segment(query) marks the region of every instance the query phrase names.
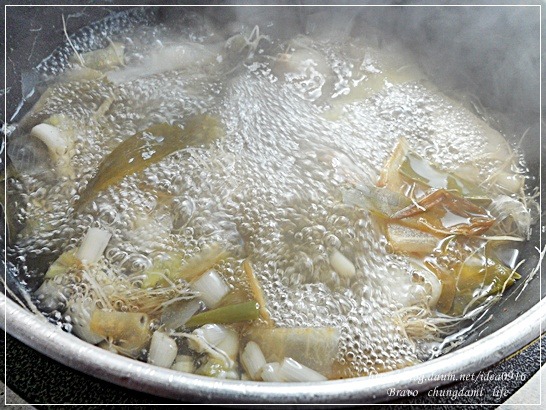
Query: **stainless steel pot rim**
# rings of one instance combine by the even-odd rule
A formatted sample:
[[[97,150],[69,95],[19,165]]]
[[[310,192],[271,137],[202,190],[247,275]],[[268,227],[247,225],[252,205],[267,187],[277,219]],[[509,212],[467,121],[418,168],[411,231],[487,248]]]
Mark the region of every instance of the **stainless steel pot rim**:
[[[8,333],[34,349],[72,368],[124,387],[173,399],[196,402],[219,403],[300,403],[331,404],[375,402],[386,400],[389,396],[388,389],[417,390],[422,393],[434,387],[453,382],[461,375],[474,373],[498,362],[540,336],[546,323],[545,298],[514,321],[492,334],[470,345],[430,361],[406,368],[374,376],[315,383],[272,383],[226,380],[186,374],[154,366],[114,354],[87,343],[63,331],[21,307],[1,294],[0,299],[0,323]]]

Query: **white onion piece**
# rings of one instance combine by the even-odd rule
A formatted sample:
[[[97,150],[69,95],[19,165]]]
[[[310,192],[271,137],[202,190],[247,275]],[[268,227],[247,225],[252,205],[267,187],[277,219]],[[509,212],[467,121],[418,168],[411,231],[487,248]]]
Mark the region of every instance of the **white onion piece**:
[[[250,341],[246,345],[240,357],[241,363],[248,374],[252,380],[258,380],[262,369],[266,364],[266,360],[260,348],[256,342]]]
[[[79,259],[81,260],[84,265],[89,265],[97,262],[101,257],[112,235],[108,231],[97,228],[89,228],[82,241],[82,243],[75,255]]]
[[[285,381],[290,382],[304,382],[327,381],[327,378],[319,373],[299,363],[291,358],[285,358],[281,363],[278,373],[281,378]]]
[[[192,283],[192,288],[200,293],[199,297],[205,303],[208,308],[214,308],[230,290],[221,277],[215,270],[209,270],[198,279]]]
[[[178,348],[175,340],[168,336],[164,333],[159,331],[155,331],[152,337],[148,357],[147,359],[148,363],[161,367],[170,368],[177,356]]]
[[[171,369],[176,370],[181,372],[192,373],[196,370],[195,369],[192,357],[187,355],[178,355],[175,360],[174,364],[171,367]]]
[[[343,277],[350,278],[355,276],[356,272],[356,269],[353,263],[345,256],[337,250],[333,250],[330,254],[329,259],[330,264],[337,274]]]
[[[281,376],[280,373],[280,364],[277,362],[271,362],[273,363],[268,363],[264,366],[263,366],[261,374],[262,380],[268,382],[282,382],[284,381]]]
[[[33,127],[30,133],[33,136],[41,140],[47,147],[50,155],[53,161],[58,162],[69,150],[68,141],[59,128],[45,123],[43,123]]]

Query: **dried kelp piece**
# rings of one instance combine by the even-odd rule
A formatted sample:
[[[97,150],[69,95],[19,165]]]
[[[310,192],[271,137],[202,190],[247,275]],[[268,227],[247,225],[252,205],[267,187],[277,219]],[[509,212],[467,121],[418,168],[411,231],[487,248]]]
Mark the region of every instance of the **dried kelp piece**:
[[[206,145],[219,138],[222,134],[219,122],[213,117],[206,115],[197,115],[187,120],[183,128],[179,126],[165,123],[156,124],[142,131],[138,132],[121,143],[109,154],[102,161],[95,176],[91,179],[75,205],[77,211],[94,199],[98,193],[115,184],[127,176],[140,171],[161,160],[173,152],[192,146]]]

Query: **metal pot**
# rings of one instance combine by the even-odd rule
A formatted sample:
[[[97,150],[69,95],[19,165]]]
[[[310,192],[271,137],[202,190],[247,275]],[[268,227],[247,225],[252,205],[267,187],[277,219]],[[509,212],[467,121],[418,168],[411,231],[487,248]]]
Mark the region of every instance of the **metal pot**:
[[[449,377],[437,376],[469,374],[496,363],[540,336],[541,329],[545,324],[542,279],[534,270],[541,263],[536,248],[542,249],[539,227],[535,226],[530,240],[521,250],[521,256],[527,260],[521,269],[523,277],[488,314],[491,318],[478,327],[460,347],[441,357],[415,366],[371,377],[305,384],[272,384],[242,381],[219,380],[162,369],[107,352],[84,342],[44,321],[7,298],[0,303],[1,321],[8,333],[42,353],[69,366],[108,381],[133,389],[175,399],[208,402],[299,403],[349,403],[382,401],[389,398],[388,389],[424,391],[450,381]],[[419,55],[423,66],[430,76],[446,88],[453,87],[473,92],[492,109],[500,114],[498,125],[517,135],[529,128],[523,147],[530,174],[535,176],[537,182],[541,172],[540,164],[539,45],[538,29],[540,21],[540,8],[485,8],[373,7],[347,11],[362,14],[361,23],[377,25],[400,38]],[[124,8],[90,7],[86,8],[50,7],[8,8],[6,17],[8,64],[6,68],[7,80],[7,123],[17,121],[36,98],[30,92],[38,79],[36,65],[53,52],[53,58],[64,58],[63,48],[54,48],[64,42],[61,15],[69,16],[69,32],[76,32],[85,41],[92,42],[94,34],[103,35],[110,30],[125,30],[125,24],[111,24]],[[155,23],[169,20],[170,13],[184,13],[186,9],[158,7],[132,13],[128,21],[142,19]],[[216,13],[223,19],[233,19],[237,13],[233,8],[197,8],[197,12]],[[294,22],[314,8],[289,9]],[[286,12],[278,7],[251,11],[269,13],[273,16]],[[11,277],[8,269],[8,286]]]

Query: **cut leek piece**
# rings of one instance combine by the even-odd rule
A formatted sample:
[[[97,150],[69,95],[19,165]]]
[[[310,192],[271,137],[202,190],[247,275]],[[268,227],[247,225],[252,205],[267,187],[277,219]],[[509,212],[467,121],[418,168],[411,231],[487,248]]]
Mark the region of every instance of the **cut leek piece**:
[[[195,374],[222,379],[239,379],[239,376],[236,370],[226,365],[226,363],[221,360],[215,358],[211,358],[196,370]]]
[[[95,310],[91,316],[90,325],[90,330],[96,334],[102,336],[109,342],[114,345],[119,352],[127,356],[135,358],[139,357],[142,353],[142,349],[146,347],[151,338],[150,321],[148,315],[142,313]]]
[[[392,191],[398,191],[403,185],[403,180],[399,172],[399,168],[404,161],[409,148],[406,138],[400,138],[393,151],[392,155],[389,157],[382,170],[376,186],[386,188]]]
[[[155,331],[152,336],[147,359],[148,363],[161,367],[170,368],[174,362],[177,356],[178,348],[175,340],[164,333],[159,331]]]
[[[109,242],[112,235],[110,232],[99,228],[89,228],[84,237],[81,244],[74,255],[81,260],[84,265],[94,264],[100,260]]]
[[[183,256],[181,253],[171,252],[165,254],[160,258],[154,260],[152,266],[144,271],[145,277],[142,283],[142,288],[151,288],[158,285],[164,285],[164,277],[172,278],[176,276],[175,272],[179,271],[183,263]]]
[[[249,291],[241,288],[236,288],[228,293],[220,302],[217,306],[217,308],[244,303],[252,299],[252,296]]]
[[[392,191],[397,191],[402,190],[407,186],[418,183],[424,192],[429,188],[450,190],[454,191],[468,199],[476,202],[489,203],[491,199],[488,196],[478,185],[453,173],[441,170],[433,164],[423,158],[413,151],[411,151],[405,138],[401,138],[384,166],[377,184],[378,187],[385,187]]]
[[[305,366],[291,358],[284,358],[280,365],[279,372],[280,377],[283,381],[290,382],[310,382],[325,381],[328,379],[321,374],[310,368]]]
[[[167,254],[162,260],[156,261],[150,268],[145,271],[146,277],[143,283],[143,287],[149,288],[164,284],[164,276],[168,277],[170,280],[175,281],[182,279],[189,282],[194,280],[199,277],[212,268],[218,263],[227,258],[229,254],[219,243],[214,243],[202,249],[202,250],[198,253],[185,262],[181,254],[175,252]]]
[[[68,251],[63,253],[51,265],[45,275],[45,279],[50,279],[56,276],[65,274],[72,269],[78,270],[90,265],[94,264],[100,260],[108,244],[111,237],[111,233],[105,230],[98,228],[89,228],[82,240],[81,245],[75,250]]]
[[[194,373],[195,369],[192,357],[187,355],[177,355],[177,356],[174,363],[171,367],[171,369],[182,372],[189,373]]]
[[[335,248],[329,255],[329,261],[330,265],[339,276],[346,278],[353,278],[356,274],[356,268],[354,264],[344,255]]]
[[[257,319],[259,316],[260,310],[259,312],[260,305],[255,301],[248,301],[248,302],[227,306],[226,306],[200,313],[194,316],[184,324],[188,327],[192,327],[201,326],[208,323],[225,324],[247,321],[251,321]]]
[[[64,81],[70,82],[81,81],[87,81],[98,80],[105,76],[104,72],[87,67],[79,65],[75,65],[75,66],[67,70],[62,74],[60,78]]]
[[[355,189],[351,189],[344,192],[344,203],[364,208],[376,216],[415,229],[435,235],[477,235],[483,233],[493,225],[496,220],[484,208],[456,194],[444,189],[435,190],[427,194],[418,201],[412,201],[401,194],[391,191],[386,188],[379,188],[371,186],[360,186]]]
[[[104,337],[93,332],[90,328],[90,323],[92,315],[95,309],[93,302],[88,299],[80,298],[76,298],[75,300],[71,301],[70,306],[67,310],[70,318],[71,318],[72,330],[73,334],[86,341],[93,344],[97,344],[104,340]]]
[[[261,380],[261,375],[262,369],[266,364],[266,360],[259,346],[255,342],[249,341],[246,345],[244,349],[240,355],[240,360],[243,367],[252,380]]]
[[[75,210],[79,209],[94,199],[97,194],[120,181],[126,176],[136,173],[161,160],[173,152],[192,146],[207,144],[219,138],[221,134],[219,122],[213,117],[206,115],[198,115],[189,119],[183,128],[165,123],[157,124],[135,134],[121,143],[109,154],[103,160],[99,165],[97,173],[89,182],[75,205]]]
[[[51,160],[54,165],[56,174],[60,176],[72,177],[74,173],[71,162],[73,143],[70,127],[66,124],[67,120],[60,116],[53,116],[48,119],[47,122],[41,123],[33,127],[30,132],[30,135],[42,141],[46,146]]]
[[[280,364],[277,362],[267,363],[267,364],[263,366],[261,373],[261,377],[263,381],[268,382],[284,382],[284,380],[280,374]]]
[[[449,314],[452,310],[455,299],[457,295],[457,290],[455,277],[450,273],[442,270],[438,270],[435,272],[442,286],[442,290],[439,298],[436,305],[436,309],[440,312],[445,314]]]
[[[161,317],[161,323],[168,329],[177,329],[185,325],[188,320],[201,308],[201,302],[197,299],[193,299],[188,301],[184,300],[169,304],[163,309]]]
[[[249,340],[253,341],[259,345],[268,362],[279,362],[286,357],[290,357],[303,365],[308,367],[328,377],[332,372],[332,366],[337,353],[339,337],[339,329],[327,327],[317,328],[273,328],[253,327],[249,332],[248,336]]]
[[[74,251],[67,251],[62,254],[51,264],[46,273],[45,279],[50,279],[55,277],[59,275],[65,275],[69,270],[74,269],[82,269],[83,265],[80,259],[75,256]]]
[[[191,349],[199,353],[207,353],[212,357],[223,359],[223,362],[227,364],[233,363],[237,356],[239,351],[239,334],[234,330],[222,325],[212,324],[207,324],[191,332],[195,337],[189,340],[188,345]],[[216,351],[223,351],[224,357],[218,355]],[[226,360],[226,356],[231,360]],[[211,346],[215,348],[211,350]]]
[[[203,67],[213,67],[217,60],[216,59],[220,51],[218,45],[216,50],[212,50],[204,45],[191,41],[180,43],[180,37],[175,46],[160,46],[139,64],[132,64],[121,69],[113,70],[106,73],[106,78],[115,85],[120,84],[174,70],[183,70],[196,75],[203,73],[195,67],[199,64]]]

